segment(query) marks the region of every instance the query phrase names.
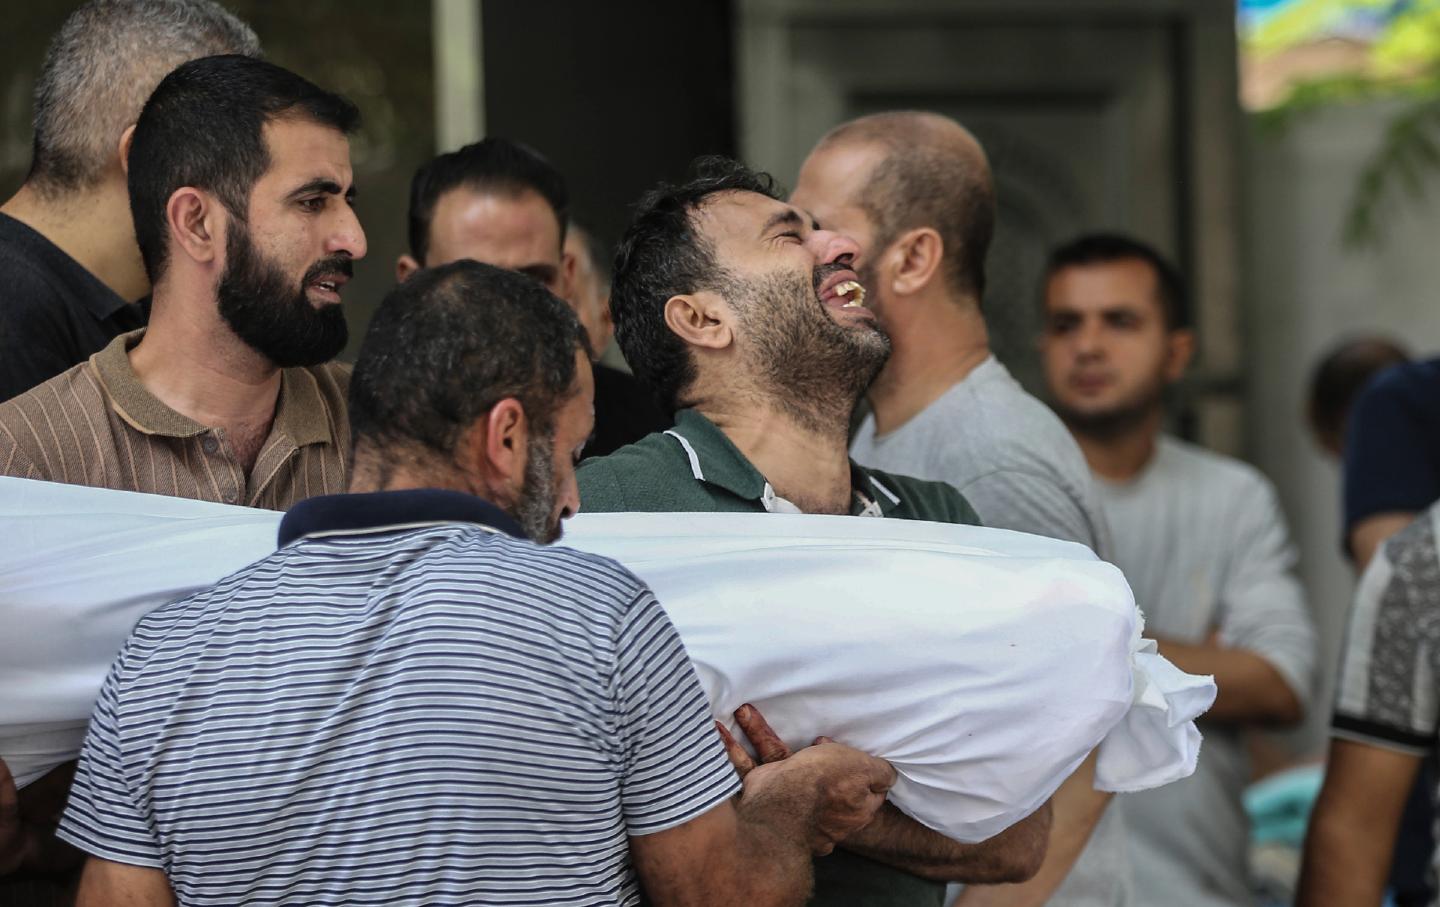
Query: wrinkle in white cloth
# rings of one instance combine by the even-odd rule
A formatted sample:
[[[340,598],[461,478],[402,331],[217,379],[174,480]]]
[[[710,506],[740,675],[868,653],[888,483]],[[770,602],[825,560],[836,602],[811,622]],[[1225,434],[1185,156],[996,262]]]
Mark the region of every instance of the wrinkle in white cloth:
[[[745,702],[755,705],[793,748],[825,735],[890,760],[900,775],[890,799],[914,818],[958,841],[982,841],[1031,814],[1098,745],[1097,787],[1129,792],[1167,783],[1193,773],[1201,740],[1192,720],[1214,702],[1214,682],[1182,673],[1140,639],[1141,619],[1122,575],[1081,545],[1000,530],[919,522],[769,514],[583,514],[569,522],[563,544],[615,558],[649,583],[677,627],[718,718],[734,728],[731,712]],[[149,608],[206,586],[272,551],[280,514],[203,502],[0,478],[0,516],[8,542],[0,551],[0,699],[0,753],[22,786],[78,754],[89,712],[109,666],[134,624]]]

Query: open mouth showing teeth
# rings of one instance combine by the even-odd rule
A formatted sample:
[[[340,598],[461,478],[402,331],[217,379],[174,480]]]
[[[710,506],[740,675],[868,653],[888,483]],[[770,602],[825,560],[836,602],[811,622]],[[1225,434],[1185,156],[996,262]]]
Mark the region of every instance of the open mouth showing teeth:
[[[326,291],[338,293],[340,287],[336,283],[328,281],[318,281],[315,285],[319,288]]]
[[[841,283],[834,288],[835,294],[840,297],[851,297],[841,308],[853,308],[864,307],[864,303],[866,292],[865,288],[855,280],[849,280]]]

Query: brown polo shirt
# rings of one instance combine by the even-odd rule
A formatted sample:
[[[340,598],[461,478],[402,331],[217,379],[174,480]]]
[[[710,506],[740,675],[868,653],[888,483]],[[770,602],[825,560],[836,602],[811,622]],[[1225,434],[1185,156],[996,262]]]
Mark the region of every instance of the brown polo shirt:
[[[332,363],[310,368],[285,368],[272,428],[248,476],[234,457],[223,430],[206,427],[166,406],[143,387],[127,355],[144,333],[143,329],[124,334],[82,363],[0,405],[0,474],[281,510],[307,497],[343,492],[348,476],[350,445],[346,403],[350,366]]]

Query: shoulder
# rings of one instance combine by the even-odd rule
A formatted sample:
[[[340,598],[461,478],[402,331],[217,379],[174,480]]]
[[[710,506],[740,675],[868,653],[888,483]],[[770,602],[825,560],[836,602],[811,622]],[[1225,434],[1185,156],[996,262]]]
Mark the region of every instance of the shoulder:
[[[870,481],[880,486],[873,490],[882,495],[889,494],[897,505],[896,517],[959,524],[980,525],[980,520],[974,509],[962,494],[949,483],[925,480],[875,469],[867,469]]]
[[[0,404],[0,447],[31,447],[45,443],[54,418],[64,422],[70,414],[81,412],[99,413],[106,407],[104,391],[92,363],[83,362]]]
[[[683,488],[700,484],[694,478],[686,452],[677,440],[657,431],[606,456],[590,458],[582,462],[576,474],[580,492],[582,510],[592,512],[651,511],[675,509],[670,500]]]
[[[1214,493],[1217,486],[1224,490],[1274,496],[1274,484],[1257,467],[1236,458],[1167,435],[1160,438],[1159,450],[1172,481],[1184,482],[1208,495]]]

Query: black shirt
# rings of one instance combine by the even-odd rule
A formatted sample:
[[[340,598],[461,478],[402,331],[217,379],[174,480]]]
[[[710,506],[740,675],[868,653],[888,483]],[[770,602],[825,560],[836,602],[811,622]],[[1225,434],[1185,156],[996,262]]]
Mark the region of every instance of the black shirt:
[[[14,397],[87,359],[118,335],[146,324],[141,306],[127,302],[49,240],[16,219],[0,213],[0,401]]]
[[[593,437],[584,449],[584,457],[604,456],[652,433],[670,428],[674,421],[665,416],[643,385],[630,374],[595,362],[593,369],[595,388],[595,428]]]

